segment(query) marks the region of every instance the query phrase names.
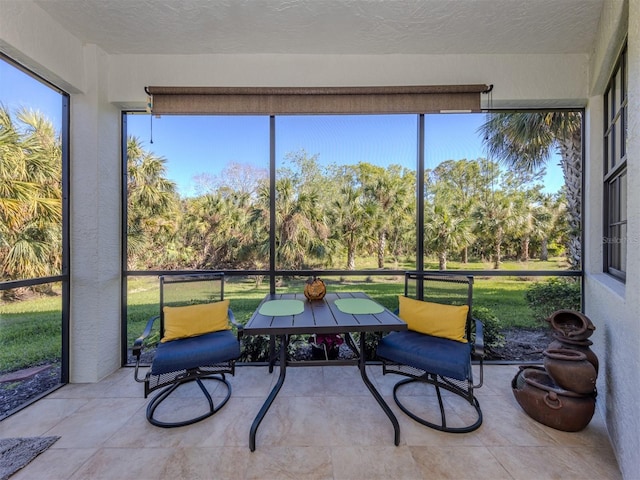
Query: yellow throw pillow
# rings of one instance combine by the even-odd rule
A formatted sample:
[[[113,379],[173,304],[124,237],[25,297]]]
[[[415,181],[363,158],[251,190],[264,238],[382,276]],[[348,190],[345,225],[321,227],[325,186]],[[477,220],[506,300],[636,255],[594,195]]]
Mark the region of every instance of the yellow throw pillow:
[[[469,305],[458,306],[435,303],[417,300],[403,296],[399,296],[399,317],[409,325],[407,329],[430,335],[455,340],[460,342],[467,343],[466,334],[466,323]]]
[[[224,300],[218,302],[178,307],[172,307],[166,306],[163,308],[164,314],[164,326],[165,332],[161,342],[165,342],[177,339],[195,336],[211,332],[230,329],[228,314],[229,300]]]

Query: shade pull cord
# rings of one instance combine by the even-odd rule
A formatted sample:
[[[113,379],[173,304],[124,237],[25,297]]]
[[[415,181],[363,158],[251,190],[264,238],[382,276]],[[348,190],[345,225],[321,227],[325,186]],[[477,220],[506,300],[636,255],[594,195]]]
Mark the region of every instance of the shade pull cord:
[[[145,86],[145,91],[147,94],[147,99],[146,110],[148,114],[149,112],[150,118],[150,144],[153,144],[153,96]]]

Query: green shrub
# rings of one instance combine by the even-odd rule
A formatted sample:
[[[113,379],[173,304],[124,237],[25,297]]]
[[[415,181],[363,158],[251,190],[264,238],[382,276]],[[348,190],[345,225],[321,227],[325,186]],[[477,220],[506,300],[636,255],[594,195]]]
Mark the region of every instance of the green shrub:
[[[579,281],[574,279],[553,278],[546,281],[533,283],[525,293],[525,297],[536,321],[542,321],[546,319],[554,312],[558,310],[565,309],[580,311],[581,305],[581,285]]]
[[[269,360],[269,337],[265,336],[243,336],[241,342],[242,346],[241,351],[241,356],[239,360],[242,362],[264,362]]]
[[[505,344],[505,337],[501,332],[502,326],[499,320],[488,308],[480,306],[475,306],[472,310],[472,316],[483,323],[483,337],[485,349],[491,350],[493,348],[503,347]]]

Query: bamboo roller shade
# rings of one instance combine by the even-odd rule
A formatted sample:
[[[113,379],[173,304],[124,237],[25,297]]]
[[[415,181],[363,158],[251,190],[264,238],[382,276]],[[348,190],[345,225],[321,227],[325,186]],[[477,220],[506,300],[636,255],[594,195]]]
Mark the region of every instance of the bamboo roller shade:
[[[465,85],[354,87],[166,87],[152,86],[145,88],[153,97],[152,113],[157,114],[236,114],[259,115],[298,114],[352,114],[431,113],[443,111],[480,111],[480,94],[490,90],[489,86],[483,84]]]

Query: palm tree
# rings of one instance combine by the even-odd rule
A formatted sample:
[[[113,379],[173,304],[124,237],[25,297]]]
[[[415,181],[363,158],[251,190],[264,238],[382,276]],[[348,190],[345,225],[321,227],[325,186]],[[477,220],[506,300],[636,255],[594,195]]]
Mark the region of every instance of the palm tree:
[[[530,247],[532,240],[543,238],[548,230],[549,213],[543,207],[539,201],[531,197],[532,192],[525,192],[516,198],[514,205],[519,214],[516,216],[517,224],[514,229],[516,233],[516,240],[518,240],[520,245],[520,261],[527,262],[530,258]]]
[[[192,267],[197,269],[212,268],[220,268],[229,257],[233,244],[229,235],[232,230],[232,207],[228,201],[219,194],[210,193],[195,198],[187,199],[184,203],[185,211],[180,229],[182,233],[184,246],[193,252]]]
[[[14,123],[7,108],[0,106],[0,259],[0,277],[6,279],[28,278],[49,275],[60,270],[62,250],[62,197],[61,182],[62,178],[61,143],[52,124],[42,114],[24,109],[17,113],[18,122]]]
[[[127,187],[128,261],[132,267],[143,259],[152,266],[160,268],[167,241],[167,237],[175,233],[176,229],[176,214],[178,207],[178,198],[176,192],[176,184],[166,178],[166,159],[156,156],[152,153],[146,151],[136,137],[129,137],[127,143],[127,166],[128,172]]]
[[[563,232],[566,228],[566,203],[564,199],[564,195],[560,195],[544,194],[540,206],[541,212],[544,222],[543,234],[540,239],[540,254],[539,258],[542,262],[548,260],[548,247],[550,239],[554,238],[561,237]]]
[[[513,202],[499,191],[493,193],[481,200],[473,214],[475,222],[475,226],[478,238],[483,238],[490,245],[492,252],[493,269],[499,269],[502,258],[502,248],[508,233],[517,224],[518,220],[514,213]]]
[[[276,185],[276,252],[279,268],[286,269],[298,269],[303,268],[313,260],[323,260],[326,254],[325,244],[329,234],[329,230],[325,223],[322,211],[317,208],[318,202],[318,194],[314,191],[305,191],[298,190],[292,178],[284,177],[277,180]],[[259,188],[258,199],[251,216],[253,223],[257,225],[268,225],[270,192],[269,185],[265,183]],[[256,246],[267,258],[269,245],[267,237],[264,242]]]
[[[425,243],[430,250],[437,254],[439,262],[439,270],[446,270],[447,266],[447,256],[450,251],[458,251],[471,244],[474,240],[474,236],[471,230],[471,224],[468,217],[462,217],[457,215],[452,203],[444,202],[440,202],[430,207],[429,220],[425,222]]]
[[[370,212],[367,212],[362,201],[362,194],[361,189],[354,188],[352,185],[346,185],[342,187],[339,198],[334,201],[331,216],[335,234],[340,244],[344,245],[347,251],[347,270],[354,270],[356,269],[355,259],[358,248],[362,246],[368,236],[364,229],[369,225]]]
[[[577,112],[554,112],[492,113],[479,130],[484,137],[489,154],[510,166],[530,171],[538,170],[546,164],[554,148],[560,155],[566,193],[569,230],[569,238],[567,244],[569,262],[572,269],[579,269],[581,264],[581,242],[580,238],[581,226],[582,166],[581,114]]]
[[[387,239],[394,225],[407,207],[409,188],[411,184],[407,184],[407,172],[402,171],[401,166],[393,165],[387,169],[366,163],[361,163],[357,166],[361,183],[364,187],[363,192],[366,197],[366,202],[372,214],[371,221],[374,225],[377,233],[376,248],[378,269],[384,268],[385,256],[387,248]]]
[[[434,199],[445,193],[447,197],[450,210],[449,217],[469,219],[482,192],[489,190],[493,177],[482,174],[487,170],[483,167],[484,160],[472,161],[462,159],[457,161],[447,160],[442,162],[432,170],[428,171],[425,176],[427,184],[427,192],[434,192]],[[468,263],[468,250],[474,240],[461,243],[461,256],[462,263]]]

